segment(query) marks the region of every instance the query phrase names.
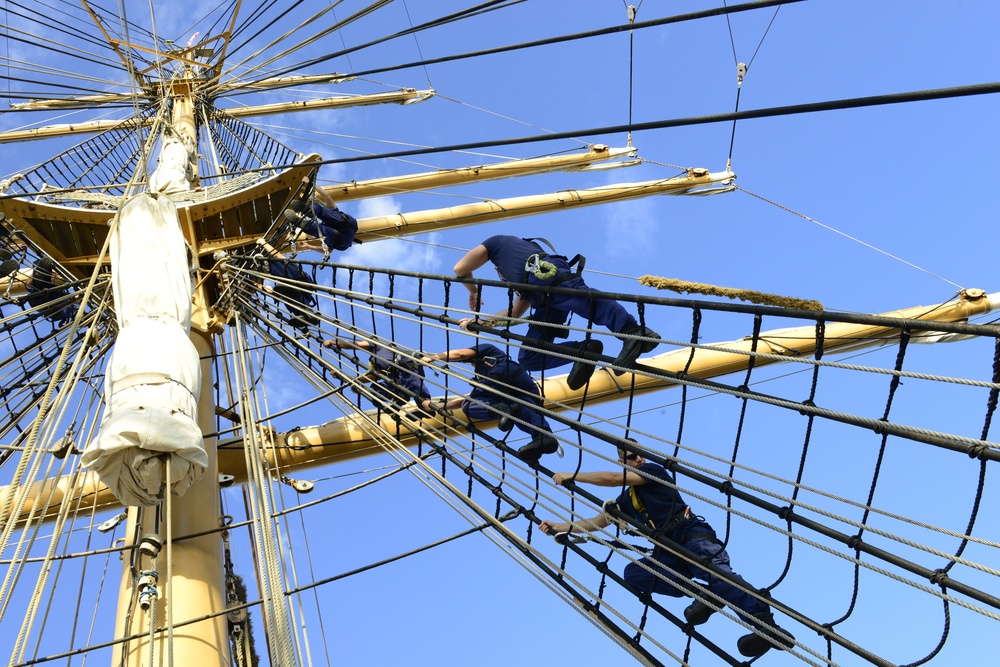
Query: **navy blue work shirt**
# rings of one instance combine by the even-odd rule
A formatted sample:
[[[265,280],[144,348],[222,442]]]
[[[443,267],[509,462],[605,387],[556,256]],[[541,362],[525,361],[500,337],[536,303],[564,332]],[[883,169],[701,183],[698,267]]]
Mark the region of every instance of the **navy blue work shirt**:
[[[522,282],[525,270],[525,265],[529,257],[534,254],[543,252],[542,248],[534,243],[512,235],[495,235],[485,240],[482,244],[488,251],[489,260],[493,263],[500,275],[501,279],[507,282]]]
[[[679,492],[671,486],[659,483],[653,479],[647,479],[647,483],[626,488],[617,499],[618,508],[631,516],[641,525],[649,526],[650,520],[657,529],[666,524],[673,515],[685,509],[686,505]],[[666,469],[658,464],[647,461],[638,469],[650,477],[661,479],[669,483],[673,481]],[[637,502],[634,502],[629,489],[634,489]],[[644,516],[641,507],[646,511]]]

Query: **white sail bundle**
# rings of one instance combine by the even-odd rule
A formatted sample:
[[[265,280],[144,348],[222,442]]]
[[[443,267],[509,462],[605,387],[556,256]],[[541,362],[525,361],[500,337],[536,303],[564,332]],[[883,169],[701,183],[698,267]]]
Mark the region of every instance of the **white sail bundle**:
[[[94,471],[124,505],[152,505],[162,500],[166,491],[166,465],[170,465],[171,492],[181,496],[203,473],[208,463],[196,414],[201,377],[198,353],[190,340],[192,282],[190,253],[178,225],[177,209],[167,197],[145,194],[129,200],[121,210],[119,223],[113,233],[110,248],[119,332],[105,377],[106,408],[98,434],[83,454],[82,463]]]
[[[157,167],[150,177],[149,191],[169,194],[190,191],[194,172],[195,147],[193,139],[181,130],[170,127],[162,135],[162,147],[159,155]]]

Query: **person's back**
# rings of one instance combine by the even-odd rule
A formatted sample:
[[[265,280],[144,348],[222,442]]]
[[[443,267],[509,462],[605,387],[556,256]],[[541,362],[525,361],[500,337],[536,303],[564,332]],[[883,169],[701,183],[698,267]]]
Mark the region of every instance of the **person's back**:
[[[524,281],[525,266],[530,256],[543,252],[542,248],[536,243],[511,235],[495,235],[483,241],[482,245],[487,249],[489,260],[496,268],[502,280],[509,282],[519,283]]]
[[[461,278],[471,278],[474,270],[488,262],[492,263],[505,282],[530,284],[537,287],[518,294],[506,310],[496,313],[501,317],[520,317],[531,307],[527,340],[518,353],[518,361],[526,371],[546,370],[572,363],[573,367],[567,377],[567,386],[574,391],[587,383],[596,367],[590,359],[573,359],[581,353],[603,354],[603,342],[589,337],[582,341],[568,341],[555,344],[560,350],[559,356],[534,346],[539,343],[554,345],[554,339],[566,337],[563,327],[572,313],[584,319],[588,326],[598,325],[606,328],[623,339],[621,351],[614,361],[616,376],[633,366],[640,354],[653,350],[658,344],[659,334],[641,324],[614,299],[597,296],[582,278],[581,271],[584,260],[578,256],[571,261],[559,254],[546,252],[537,242],[508,235],[493,235],[469,251],[455,266],[455,274]],[[479,288],[468,282],[465,287],[470,291],[470,309],[477,311],[481,308]],[[548,287],[560,287],[562,292],[549,292]]]

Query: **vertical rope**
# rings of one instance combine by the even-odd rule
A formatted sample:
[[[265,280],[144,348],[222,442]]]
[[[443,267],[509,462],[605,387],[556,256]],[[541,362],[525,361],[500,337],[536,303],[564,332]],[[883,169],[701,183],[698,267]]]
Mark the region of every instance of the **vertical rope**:
[[[166,489],[164,502],[166,514],[165,520],[166,542],[166,559],[167,563],[166,578],[167,635],[167,661],[168,667],[173,667],[173,648],[174,644],[173,631],[173,595],[172,544],[173,540],[172,529],[173,520],[172,515],[172,467],[170,458],[168,454],[165,458],[165,469]]]

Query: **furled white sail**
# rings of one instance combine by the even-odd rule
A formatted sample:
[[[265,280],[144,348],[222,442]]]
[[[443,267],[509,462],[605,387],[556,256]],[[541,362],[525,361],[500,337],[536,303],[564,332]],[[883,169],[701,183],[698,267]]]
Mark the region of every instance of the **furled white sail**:
[[[106,409],[98,434],[83,453],[83,464],[95,471],[124,505],[152,505],[162,500],[166,491],[166,465],[170,465],[171,492],[181,496],[202,474],[208,463],[197,418],[197,404],[200,385],[200,365],[197,352],[190,339],[192,281],[190,253],[178,225],[177,209],[167,197],[147,194],[130,199],[124,206],[110,244],[115,303],[120,330],[105,378]]]

